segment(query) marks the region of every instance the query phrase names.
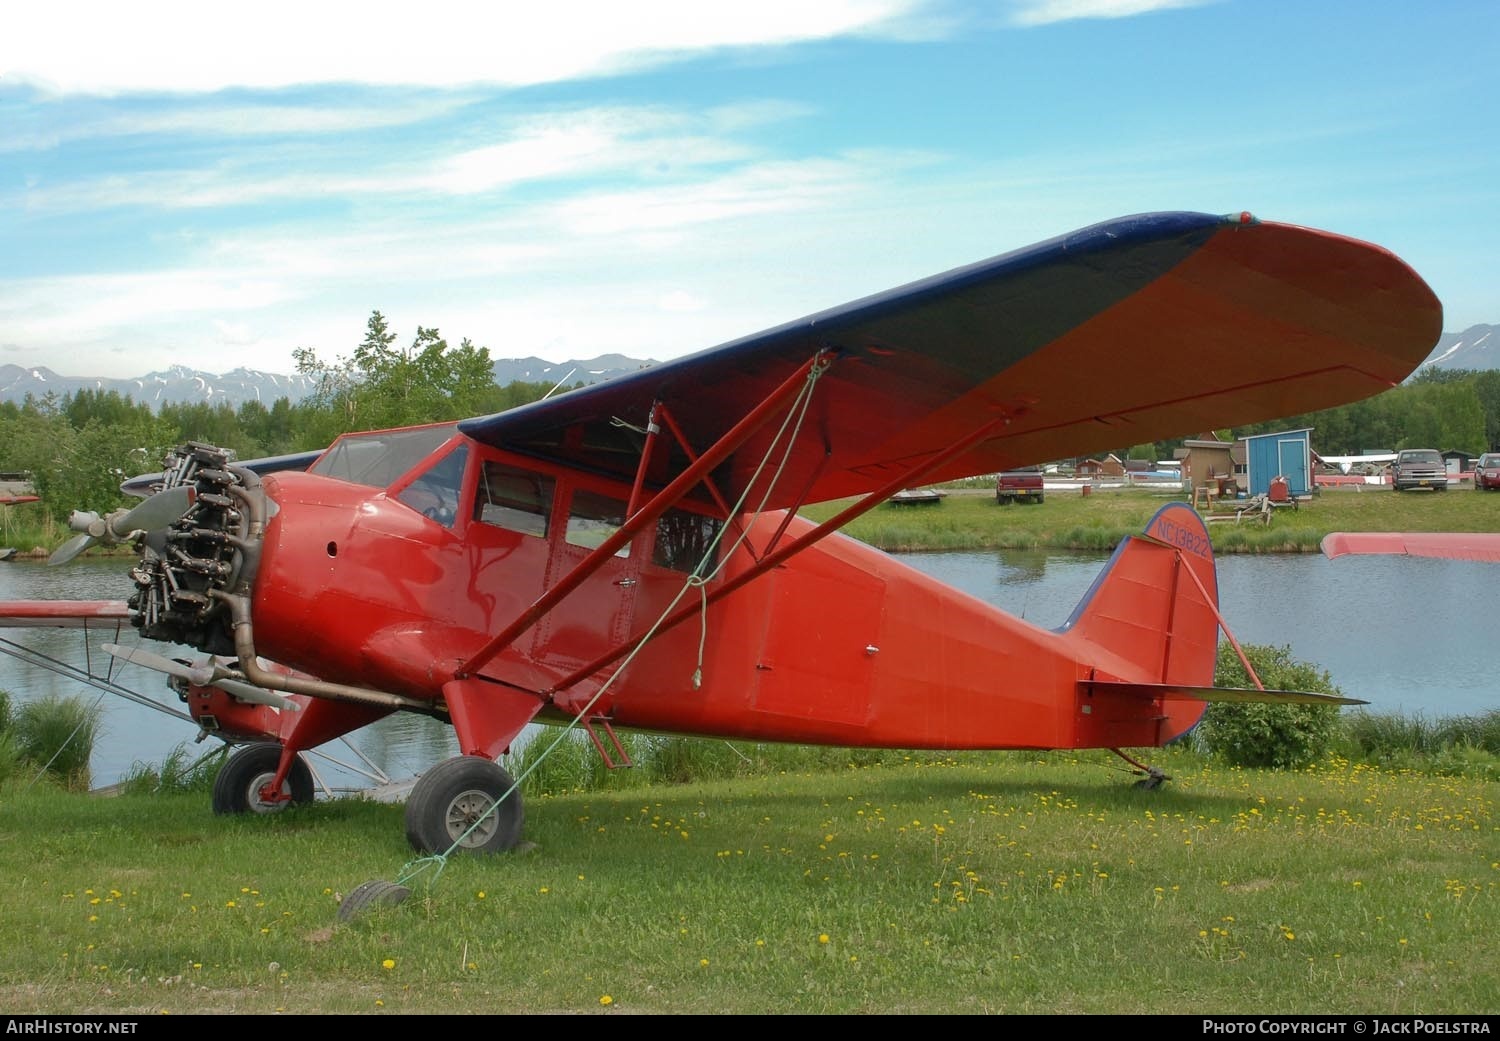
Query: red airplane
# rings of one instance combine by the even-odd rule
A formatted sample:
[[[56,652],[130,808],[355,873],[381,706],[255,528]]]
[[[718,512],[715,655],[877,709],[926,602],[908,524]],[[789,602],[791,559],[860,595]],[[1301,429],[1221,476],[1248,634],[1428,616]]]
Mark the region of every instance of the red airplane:
[[[0,604],[11,623],[130,622],[145,639],[195,648],[197,662],[117,647],[115,652],[172,674],[192,716],[204,729],[245,742],[224,765],[212,794],[215,812],[261,812],[314,797],[302,753],[399,710],[451,722],[462,754],[423,773],[405,804],[406,835],[418,851],[503,851],[520,841],[521,794],[497,760],[532,721],[581,726],[609,762],[622,757],[615,727],[764,741],[940,749],[1111,749],[1161,781],[1122,749],[1159,746],[1192,728],[1210,699],[1336,701],[1314,695],[1212,688],[1220,616],[1211,547],[1204,524],[1186,504],[1169,505],[1120,548],[1066,625],[1045,631],[949,588],[836,530],[901,489],[1338,405],[1394,387],[1425,359],[1441,333],[1441,306],[1427,285],[1393,254],[1365,242],[1239,215],[1160,213],[1121,218],[883,293],[631,375],[499,414],[461,422],[345,435],[323,452],[238,464],[227,450],[192,443],[177,450],[164,472],[132,483],[151,496],[130,512],[74,518],[80,535],[55,555],[65,561],[95,543],[132,541],[139,550],[129,602]],[[840,498],[853,501],[823,525],[798,517],[799,507]]]

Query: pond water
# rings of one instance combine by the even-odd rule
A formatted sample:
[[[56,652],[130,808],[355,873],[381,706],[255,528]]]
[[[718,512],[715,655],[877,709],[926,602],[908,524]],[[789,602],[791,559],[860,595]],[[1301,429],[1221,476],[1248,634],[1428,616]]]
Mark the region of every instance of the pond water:
[[[1500,566],[1398,557],[1327,558],[1308,554],[1219,557],[1221,610],[1239,642],[1290,646],[1293,654],[1326,670],[1345,694],[1370,701],[1370,710],[1432,717],[1473,714],[1500,708],[1500,680],[1487,652],[1500,619]],[[1063,624],[1105,564],[1108,555],[995,551],[904,554],[903,561],[965,592],[1048,628]],[[159,763],[180,743],[194,751],[195,726],[0,655],[0,685],[21,700],[82,693],[99,702],[102,724],[92,766],[95,785],[113,784],[137,762]],[[347,747],[335,742],[324,749],[339,761],[317,760],[313,765],[331,788],[363,786],[361,755],[380,771],[399,780],[458,752],[450,727],[424,717],[401,713],[350,735]],[[29,562],[0,565],[0,599],[116,599],[129,590],[123,559],[82,559],[62,569]],[[80,634],[63,630],[0,630],[0,639],[84,665]],[[117,681],[167,707],[181,708],[158,674],[130,664],[117,667]]]

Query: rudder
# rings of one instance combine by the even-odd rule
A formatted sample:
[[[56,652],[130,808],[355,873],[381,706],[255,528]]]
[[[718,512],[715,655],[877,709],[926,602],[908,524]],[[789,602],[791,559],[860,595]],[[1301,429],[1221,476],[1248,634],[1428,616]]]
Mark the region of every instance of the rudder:
[[[1200,718],[1205,704],[1191,699],[1152,697],[1090,685],[1091,681],[1120,685],[1204,687],[1213,683],[1219,629],[1216,568],[1206,525],[1191,506],[1176,502],[1159,509],[1141,534],[1125,539],[1060,632],[1077,645],[1077,659],[1086,666],[1079,684],[1079,746],[1156,746],[1188,730]]]

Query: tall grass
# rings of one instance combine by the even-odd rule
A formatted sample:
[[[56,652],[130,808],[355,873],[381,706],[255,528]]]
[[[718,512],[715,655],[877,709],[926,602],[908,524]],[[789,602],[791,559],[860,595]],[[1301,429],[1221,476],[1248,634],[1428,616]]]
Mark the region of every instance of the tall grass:
[[[148,794],[164,792],[205,792],[210,790],[218,771],[228,757],[230,746],[222,745],[195,757],[184,744],[178,744],[158,765],[137,761],[129,768],[119,784],[120,791],[132,794]]]
[[[21,759],[56,778],[69,788],[87,790],[91,784],[90,761],[99,730],[98,709],[83,697],[54,697],[22,704],[11,713],[11,724],[8,731],[14,738],[16,750]]]

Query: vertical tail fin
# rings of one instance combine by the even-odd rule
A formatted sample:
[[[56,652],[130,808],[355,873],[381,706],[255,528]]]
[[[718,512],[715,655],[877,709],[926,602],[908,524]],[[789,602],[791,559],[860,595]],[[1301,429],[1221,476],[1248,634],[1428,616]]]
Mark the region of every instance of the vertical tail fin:
[[[1158,511],[1141,534],[1125,539],[1063,628],[1068,639],[1090,645],[1079,650],[1079,660],[1090,663],[1089,674],[1080,678],[1080,737],[1082,745],[1129,746],[1158,745],[1186,731],[1200,718],[1205,704],[1201,701],[1164,696],[1163,687],[1205,687],[1213,683],[1219,631],[1216,570],[1206,525],[1191,506],[1174,502]]]

